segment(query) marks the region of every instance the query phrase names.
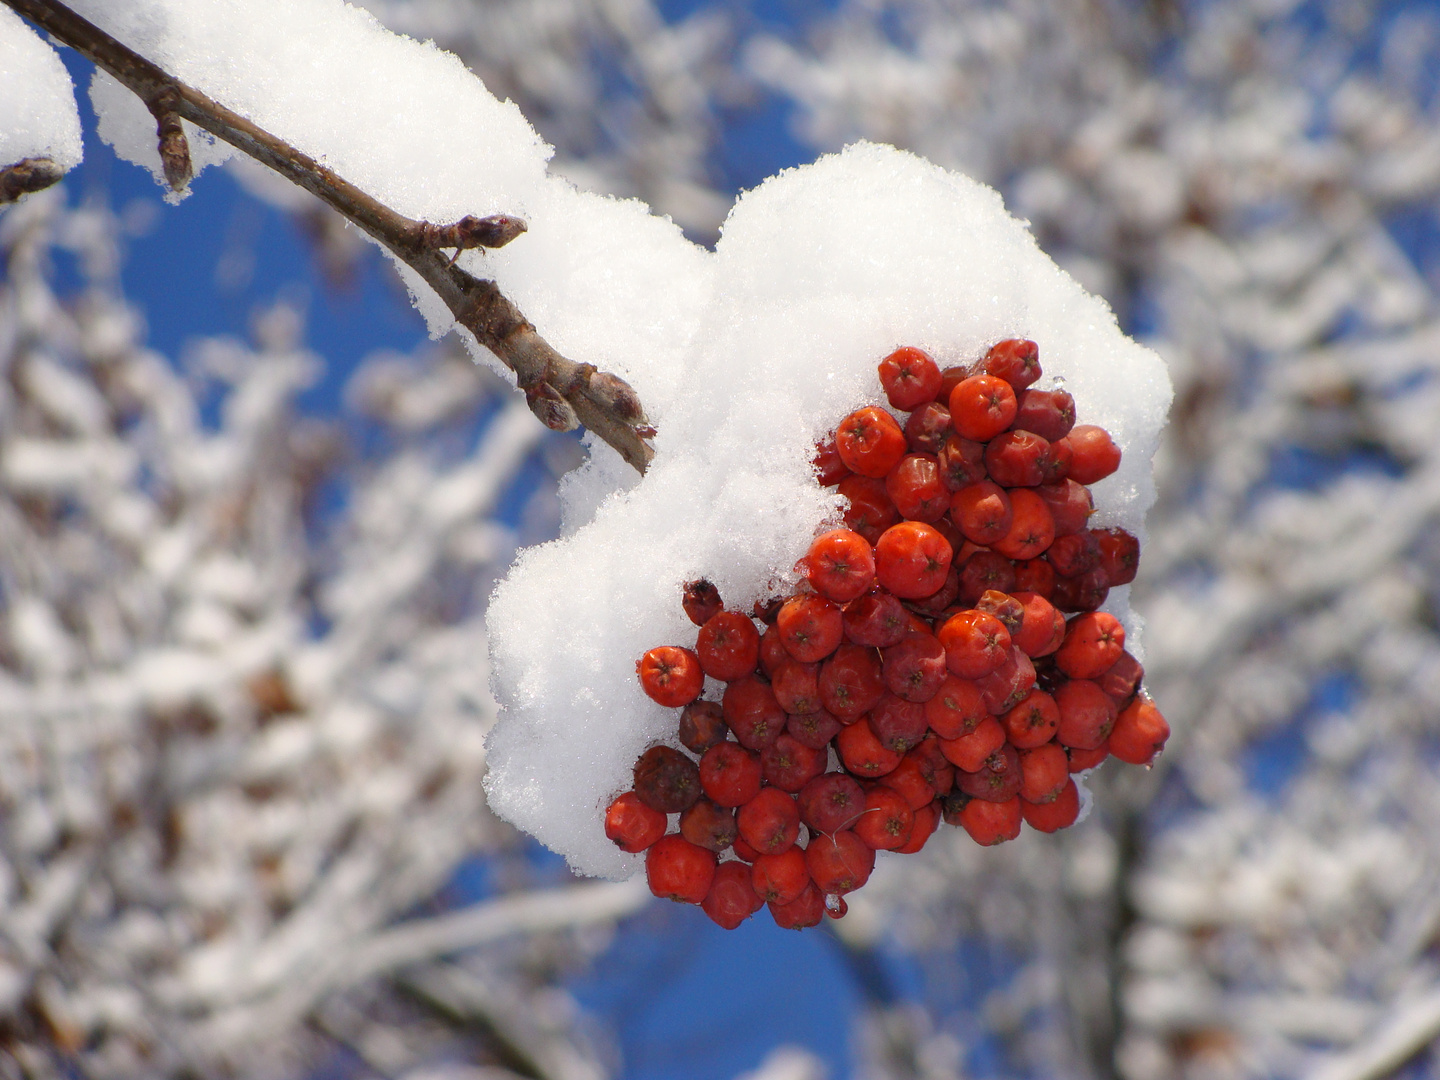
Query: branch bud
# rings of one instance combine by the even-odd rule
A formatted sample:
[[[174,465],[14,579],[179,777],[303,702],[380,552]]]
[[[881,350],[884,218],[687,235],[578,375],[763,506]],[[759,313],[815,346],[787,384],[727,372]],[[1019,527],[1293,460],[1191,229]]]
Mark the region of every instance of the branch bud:
[[[644,422],[646,417],[638,395],[625,381],[614,375],[603,371],[595,371],[588,379],[588,396],[619,418],[634,426]]]
[[[546,427],[558,431],[570,431],[579,427],[579,421],[573,408],[554,387],[548,383],[542,382],[525,389],[527,405]]]
[[[64,177],[64,171],[50,158],[38,157],[24,159],[0,170],[0,205],[17,201],[22,196],[48,188]]]

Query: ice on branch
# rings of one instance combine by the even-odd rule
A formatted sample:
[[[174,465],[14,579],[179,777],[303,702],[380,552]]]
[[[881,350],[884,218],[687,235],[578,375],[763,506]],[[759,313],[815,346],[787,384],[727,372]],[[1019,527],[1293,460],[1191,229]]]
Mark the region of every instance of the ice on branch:
[[[1080,416],[1111,431],[1126,450],[1120,473],[1096,485],[1097,525],[1122,525],[1139,535],[1154,494],[1149,464],[1170,399],[1170,381],[1161,359],[1122,335],[1110,310],[1054,265],[991,189],[904,152],[862,143],[804,168],[788,171],[742,197],[727,220],[694,317],[697,330],[679,359],[639,358],[673,365],[680,387],[655,441],[656,456],[643,482],[619,492],[603,452],[564,488],[574,535],[524,553],[491,602],[489,625],[502,718],[489,742],[491,807],[565,855],[578,871],[617,878],[635,871],[640,859],[620,853],[601,831],[601,809],[630,784],[631,765],[648,744],[674,740],[675,715],[645,697],[635,676],[635,660],[655,644],[689,644],[694,634],[679,604],[683,581],[708,576],[737,610],[797,579],[792,567],[821,527],[838,519],[839,498],[814,482],[812,445],[854,408],[882,403],[876,379],[877,361],[901,343],[924,346],[944,365],[976,360],[998,339],[1020,335],[1038,341],[1047,375],[1064,380]],[[1114,590],[1110,606],[1138,637],[1125,588]],[[588,523],[579,508],[599,507]]]
[[[28,159],[49,158],[62,173],[80,163],[82,156],[80,121],[70,78],[55,50],[9,8],[0,8],[0,170]]]

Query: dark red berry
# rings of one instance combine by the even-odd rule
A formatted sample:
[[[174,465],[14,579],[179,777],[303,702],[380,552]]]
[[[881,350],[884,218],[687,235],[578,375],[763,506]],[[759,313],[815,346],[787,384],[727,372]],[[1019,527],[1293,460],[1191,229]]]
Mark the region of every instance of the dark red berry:
[[[688,809],[701,795],[700,777],[696,764],[683,753],[664,745],[650,748],[641,755],[634,768],[635,793],[645,804],[662,813],[675,813]]]
[[[685,584],[682,600],[682,606],[686,614],[695,625],[700,626],[724,609],[721,598],[715,585],[706,579],[699,579]]]

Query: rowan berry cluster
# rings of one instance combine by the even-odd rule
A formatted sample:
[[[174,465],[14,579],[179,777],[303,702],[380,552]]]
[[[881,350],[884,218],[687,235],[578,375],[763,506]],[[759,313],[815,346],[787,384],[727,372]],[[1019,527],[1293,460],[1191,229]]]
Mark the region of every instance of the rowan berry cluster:
[[[1124,649],[1125,631],[1115,616],[1097,611],[1111,587],[1132,581],[1138,564],[1139,541],[1123,529],[1087,529],[1093,506],[1088,486],[1116,471],[1122,453],[1103,428],[1075,424],[1074,399],[1062,389],[1032,389],[1041,374],[1036,343],[1013,338],[996,344],[977,365],[943,370],[919,348],[901,348],[879,363],[879,377],[891,406],[909,416],[902,422],[882,408],[862,408],[844,419],[815,459],[819,482],[846,497],[845,527],[821,534],[798,565],[805,577],[794,594],[744,613],[727,610],[714,586],[702,580],[686,586],[683,607],[700,631],[694,647],[664,646],[649,650],[636,666],[644,692],[661,705],[680,708],[679,739],[699,760],[664,744],[647,749],[634,766],[634,785],[605,812],[606,835],[625,851],[645,853],[650,888],[658,896],[699,904],[716,923],[732,929],[766,903],[779,926],[801,928],[845,913],[844,895],[866,883],[879,850],[918,852],[941,822],[962,827],[982,846],[1016,838],[1023,824],[1050,833],[1074,823],[1080,803],[1072,774],[1094,768],[1109,756],[1148,766],[1170,735],[1165,720],[1141,688],[1142,666]],[[727,684],[719,701],[701,699],[706,676]]]

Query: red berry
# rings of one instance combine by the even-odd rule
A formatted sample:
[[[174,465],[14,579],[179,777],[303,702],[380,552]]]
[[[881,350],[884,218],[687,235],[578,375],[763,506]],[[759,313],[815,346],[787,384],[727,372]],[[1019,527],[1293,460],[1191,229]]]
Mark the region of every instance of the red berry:
[[[919,522],[903,522],[886,530],[875,546],[877,578],[881,586],[903,599],[918,599],[931,595],[943,586],[953,555],[951,546],[940,533],[930,526]]]
[[[817,776],[807,783],[796,798],[802,819],[815,832],[825,834],[850,827],[864,809],[864,793],[856,779],[844,773],[833,772]]]
[[[1057,484],[1067,478],[1073,455],[1073,451],[1067,439],[1062,438],[1048,442],[1048,448],[1039,463],[1043,486]]]
[[[937,638],[930,633],[910,633],[900,643],[883,650],[883,675],[887,689],[893,694],[910,702],[924,702],[933,697],[946,676],[946,651]]]
[[[753,672],[759,659],[760,635],[751,619],[739,612],[723,611],[710,618],[700,629],[695,650],[705,674],[718,680],[729,681],[740,679]]]
[[[759,853],[757,852],[746,843],[738,834],[731,849],[737,858],[748,864],[753,864],[755,860],[759,857]]]
[[[761,854],[755,859],[751,872],[751,884],[754,892],[764,901],[772,904],[785,905],[798,898],[811,883],[805,860],[804,850],[795,845],[777,854]]]
[[[840,607],[818,595],[795,595],[781,606],[776,622],[782,643],[793,659],[807,663],[820,661],[834,652],[843,639],[843,621]]]
[[[759,756],[732,742],[723,742],[706,751],[699,762],[700,783],[705,795],[719,805],[732,808],[749,802],[761,790],[762,770]]]
[[[702,909],[716,923],[726,930],[735,929],[761,907],[763,902],[752,886],[750,868],[740,862],[727,862],[717,865],[710,889],[701,904]]]
[[[1078,791],[1074,781],[1068,778],[1057,794],[1050,802],[1037,804],[1021,799],[1021,811],[1024,821],[1037,831],[1052,833],[1073,824],[1078,817],[1079,809]]]
[[[987,475],[984,463],[984,444],[963,438],[953,432],[947,435],[936,456],[942,481],[950,491],[954,491],[986,479]]]
[[[1128,584],[1134,580],[1139,562],[1139,540],[1124,529],[1113,528],[1104,530],[1092,530],[1091,535],[1095,537],[1100,551],[1100,564],[1110,587]]]
[[[911,414],[904,427],[908,448],[913,453],[922,453],[938,456],[947,436],[952,430],[951,420],[948,407],[937,400],[923,404]]]
[[[840,424],[836,435],[837,448],[843,463],[854,473],[875,478],[884,477],[905,453],[907,447],[903,430],[890,414],[876,407],[867,407],[850,414]]]
[[[930,727],[941,739],[955,739],[972,731],[990,715],[984,704],[981,692],[975,682],[947,675],[934,696],[925,703],[926,716]]]
[[[990,545],[993,550],[1011,559],[1020,560],[1035,558],[1049,547],[1055,536],[1053,515],[1042,498],[1029,488],[1017,488],[1010,491],[1012,522],[1005,536]]]
[[[870,778],[878,777],[893,770],[900,762],[902,754],[887,748],[879,740],[867,722],[861,721],[845,728],[836,736],[835,747],[846,769],[854,775]]]
[[[1095,768],[1103,762],[1109,755],[1109,741],[1108,739],[1098,747],[1090,750],[1084,750],[1073,748],[1066,748],[1067,755],[1069,762],[1069,770],[1072,774]]]
[[[799,835],[799,813],[795,801],[789,794],[775,787],[763,787],[757,795],[739,809],[736,819],[740,835],[758,854],[778,854],[794,844]]]
[[[1108,585],[1103,570],[1098,569],[1070,578],[1057,575],[1050,599],[1057,608],[1065,612],[1076,612],[1093,611],[1104,602],[1108,594]]]
[[[1055,655],[1055,661],[1060,670],[1073,679],[1096,679],[1112,667],[1124,651],[1125,634],[1124,627],[1114,615],[1102,612],[1092,612],[1078,615],[1069,622],[1064,642]]]
[[[688,809],[701,795],[700,778],[696,764],[680,751],[664,745],[651,747],[640,756],[634,768],[634,791],[645,804],[662,813],[675,813]]]
[[[1011,430],[1001,433],[988,443],[984,458],[988,474],[996,482],[1009,488],[1038,486],[1047,478],[1044,463],[1048,458],[1050,444],[1040,436],[1030,431]]]
[[[1012,647],[1006,658],[995,671],[976,680],[987,708],[992,713],[997,715],[1007,712],[1022,701],[1036,685],[1037,673],[1029,657],[1021,651]]]
[[[939,616],[953,606],[961,591],[961,579],[953,558],[951,565],[940,588],[930,596],[909,600],[909,606],[913,614],[927,619]]]
[[[885,690],[881,661],[874,649],[858,645],[842,645],[822,665],[819,680],[819,690],[823,706],[842,724],[852,723],[869,710],[879,701]]]
[[[761,635],[759,657],[760,667],[768,678],[772,678],[781,665],[792,660],[790,655],[784,648],[778,627],[772,622]]]
[[[719,853],[732,846],[737,834],[735,810],[721,806],[709,799],[702,797],[680,815],[680,833],[691,843],[711,851]]]
[[[999,803],[1007,802],[1018,795],[1022,780],[1018,759],[1012,768],[1007,760],[998,771],[989,767],[989,762],[1018,754],[1013,748],[1005,745],[987,760],[987,766],[976,772],[958,771],[955,778],[955,789],[972,798]]]
[[[704,676],[697,655],[690,650],[672,646],[663,646],[647,651],[636,666],[643,690],[653,700],[662,706],[680,707],[696,699],[703,689]]]
[[[1121,452],[1105,429],[1092,425],[1076,425],[1067,436],[1072,450],[1072,457],[1069,473],[1069,478],[1081,484],[1090,485],[1111,475],[1118,469],[1121,459]]]
[[[893,850],[908,843],[915,814],[904,798],[898,792],[883,786],[877,786],[866,794],[864,811],[853,827],[853,832],[869,847],[875,850]]]
[[[954,387],[974,373],[970,365],[956,365],[942,369],[942,381],[938,399],[943,402],[948,402],[950,395],[953,391]]]
[[[847,501],[847,506],[842,515],[847,527],[873,545],[884,531],[900,521],[900,514],[890,499],[883,480],[874,478],[852,475],[842,480],[837,490]]]
[[[760,750],[774,742],[785,728],[786,716],[770,686],[753,676],[729,683],[722,697],[723,716],[741,745],[754,750]]]
[[[605,835],[626,853],[637,853],[650,847],[664,835],[667,825],[667,815],[648,806],[632,791],[627,791],[610,804],[605,815]]]
[[[1072,577],[1087,573],[1099,567],[1101,555],[1099,546],[1094,537],[1087,530],[1071,534],[1057,536],[1044,556],[1055,569],[1057,576]]]
[[[934,777],[934,771],[927,763],[927,759],[920,749],[926,744],[922,742],[906,754],[897,767],[877,781],[879,785],[894,791],[901,796],[912,811],[930,803],[936,796],[937,792],[927,775]],[[937,746],[936,753],[942,763],[951,770],[951,779],[953,784],[953,769],[940,753]]]
[[[903,754],[918,743],[928,731],[928,724],[923,705],[887,693],[868,715],[867,720],[869,727],[882,746],[899,754]]]
[[[981,363],[981,369],[991,375],[1003,379],[1018,391],[1030,385],[1038,379],[1042,373],[1038,358],[1038,345],[1033,341],[1026,339],[1005,339],[993,345]]]
[[[992,673],[1003,663],[1011,647],[1011,638],[1003,624],[993,616],[976,610],[967,610],[959,613],[945,622],[937,632],[937,636],[946,653],[946,663],[951,673],[963,679],[978,679]]]
[[[685,583],[682,599],[682,606],[687,616],[696,626],[703,626],[705,622],[724,609],[721,598],[715,585],[704,578]]]
[[[894,850],[901,854],[913,854],[922,849],[939,824],[941,816],[939,799],[915,810],[910,839],[906,844]]]
[[[907,754],[907,758],[919,762],[922,773],[938,797],[944,797],[952,789],[955,770],[954,765],[944,756],[938,737],[928,736],[919,745]]]
[[[1109,738],[1110,752],[1118,758],[1131,764],[1149,765],[1162,749],[1170,734],[1170,726],[1153,703],[1143,698],[1138,698],[1118,716]]]
[[[1032,559],[1018,562],[1015,566],[1015,582],[1014,593],[1032,593],[1040,596],[1048,601],[1053,593],[1055,577],[1054,569],[1050,564],[1042,559]]]
[[[786,731],[801,744],[819,750],[824,750],[843,726],[839,720],[830,713],[822,709],[815,712],[803,714],[790,714],[787,721]]]
[[[1057,729],[1057,740],[1064,745],[1080,749],[1094,749],[1110,737],[1117,715],[1114,703],[1095,682],[1087,680],[1070,680],[1057,688],[1053,694],[1060,713],[1060,720]],[[1112,742],[1111,753],[1116,752]]]
[[[1053,801],[1070,780],[1069,759],[1063,747],[1052,742],[1022,751],[1019,756],[1022,781],[1020,791],[1021,797],[1030,803],[1041,804]]]
[[[812,543],[805,559],[807,578],[817,592],[836,603],[845,604],[865,594],[874,584],[875,563],[872,547],[861,535],[848,529],[839,529],[824,533]]]
[[[770,904],[769,908],[776,925],[783,929],[801,929],[818,925],[824,916],[826,897],[812,884],[806,888],[798,898],[787,904]]]
[[[701,904],[708,894],[715,874],[717,862],[714,853],[694,845],[679,835],[669,835],[662,838],[649,848],[646,858],[646,870],[650,889],[655,896],[693,904]]]
[[[991,615],[998,619],[1012,636],[1012,644],[1015,635],[1021,631],[1024,615],[1024,606],[1019,600],[1005,592],[996,590],[986,590],[974,605],[975,610]]]
[[[961,437],[978,442],[986,442],[1008,428],[1016,416],[1017,402],[1014,389],[1003,380],[990,375],[977,375],[966,379],[955,387],[948,401],[954,428]]]
[[[777,668],[772,675],[771,688],[778,702],[787,714],[802,714],[815,712],[822,706],[818,684],[818,676],[822,666],[817,663],[804,664],[793,660],[788,660]]]
[[[684,707],[680,718],[678,734],[683,745],[696,754],[701,754],[724,740],[728,731],[720,704],[710,701],[698,700]]]
[[[828,487],[837,484],[850,473],[839,454],[834,435],[827,437],[816,445],[816,453],[812,460],[816,473],[817,480],[822,487]]]
[[[1094,511],[1093,498],[1088,488],[1068,478],[1052,484],[1043,484],[1035,489],[1035,493],[1043,499],[1051,512],[1056,537],[1065,536],[1085,530],[1089,517]]]
[[[845,608],[842,619],[846,637],[858,646],[886,647],[897,644],[909,633],[909,616],[899,598],[886,591],[876,590],[854,600]]]
[[[1116,704],[1117,708],[1122,710],[1129,705],[1140,685],[1143,678],[1143,668],[1135,658],[1127,652],[1123,652],[1112,666],[1095,680],[1101,688]]]
[[[958,812],[959,823],[977,844],[984,846],[993,846],[1019,837],[1022,814],[1019,797],[1002,802],[993,802],[981,799],[972,799]]]
[[[915,347],[901,347],[882,360],[878,367],[881,384],[892,407],[904,411],[909,411],[935,399],[941,388],[943,378],[939,367],[927,353]]]
[[[1049,742],[1054,735],[1059,722],[1059,710],[1052,696],[1040,690],[1033,690],[1028,696],[1004,715],[1001,721],[1010,743],[1020,749],[1034,748]]]
[[[824,772],[828,757],[826,750],[808,747],[787,733],[779,736],[775,743],[761,752],[762,776],[766,782],[786,792],[795,793],[801,790],[807,782]]]
[[[822,835],[813,839],[806,851],[806,862],[811,878],[821,893],[843,895],[864,885],[873,870],[875,858],[874,851],[851,830],[841,830],[831,834]]]
[[[994,551],[981,549],[966,559],[958,576],[957,599],[962,604],[974,605],[988,592],[1008,593],[1014,590],[1016,577],[1014,563],[1008,558]]]
[[[1025,390],[1017,395],[1017,414],[1013,425],[1014,429],[1032,432],[1052,443],[1066,437],[1074,426],[1076,416],[1073,396],[1064,391]]]
[[[1005,744],[1006,738],[1004,730],[993,716],[987,715],[971,732],[954,739],[940,739],[940,747],[945,757],[960,770],[974,772],[982,768],[989,757]]]
[[[926,454],[907,454],[886,476],[886,492],[903,518],[931,523],[940,519],[949,508],[950,492],[941,479],[936,457]]]
[[[988,545],[1002,538],[1008,533],[1013,517],[1009,496],[999,485],[989,480],[983,480],[960,489],[953,494],[950,505],[951,518],[967,540],[979,545]]]

